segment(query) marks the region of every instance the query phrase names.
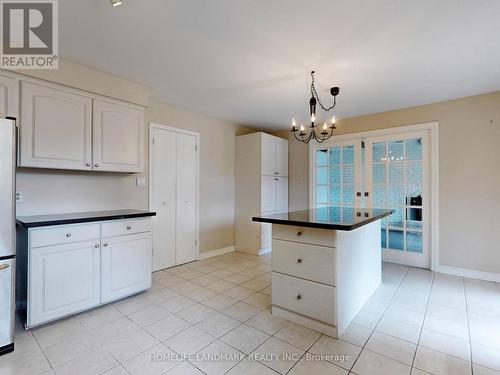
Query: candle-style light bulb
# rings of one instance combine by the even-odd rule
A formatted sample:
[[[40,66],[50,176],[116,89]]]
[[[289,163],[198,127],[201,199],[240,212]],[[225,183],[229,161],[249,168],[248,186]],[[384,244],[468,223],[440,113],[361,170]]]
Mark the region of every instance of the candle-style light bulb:
[[[327,130],[327,125],[325,121],[323,125],[323,130],[327,131],[325,130]]]
[[[292,128],[296,128],[296,121],[294,117],[292,117]]]
[[[334,125],[335,125],[336,121],[336,119],[334,115],[333,115],[331,119],[331,124]]]
[[[305,131],[304,125],[302,123],[300,126],[300,131],[303,132]]]

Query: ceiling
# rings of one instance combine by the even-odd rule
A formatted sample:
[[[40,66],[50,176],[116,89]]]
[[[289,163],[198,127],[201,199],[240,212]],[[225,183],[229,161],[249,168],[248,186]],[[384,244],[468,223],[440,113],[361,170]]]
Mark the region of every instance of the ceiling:
[[[227,121],[268,129],[288,128],[292,114],[299,120],[307,119],[310,80],[309,71],[315,69],[319,93],[325,102],[329,101],[329,86],[341,86],[336,114],[340,119],[500,90],[500,0],[424,0],[412,1],[390,0],[125,0],[121,7],[112,8],[109,0],[60,0],[60,49],[62,57],[148,85],[164,101]]]

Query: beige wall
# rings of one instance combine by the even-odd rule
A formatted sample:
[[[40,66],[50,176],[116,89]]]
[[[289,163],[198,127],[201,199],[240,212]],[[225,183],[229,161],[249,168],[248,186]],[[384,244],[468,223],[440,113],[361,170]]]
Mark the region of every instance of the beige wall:
[[[234,139],[236,134],[254,131],[163,103],[149,96],[150,92],[149,88],[126,80],[73,63],[65,62],[59,71],[48,71],[27,72],[32,76],[124,100],[149,106],[145,114],[146,123],[151,121],[200,133],[200,252],[207,251],[234,245]],[[27,215],[129,208],[148,209],[148,186],[136,187],[136,177],[143,176],[147,178],[148,160],[148,126],[145,130],[145,172],[141,174],[129,174],[65,171],[19,168],[17,174],[17,190],[24,192],[25,203],[17,203],[17,215]]]
[[[500,255],[498,241],[500,202],[498,198],[500,191],[500,91],[489,94],[411,108],[347,119],[339,121],[337,134],[345,134],[435,121],[439,121],[440,187],[440,265],[456,267],[496,273],[500,273]],[[308,147],[290,139],[290,159],[289,174],[290,204],[298,208],[308,207]]]

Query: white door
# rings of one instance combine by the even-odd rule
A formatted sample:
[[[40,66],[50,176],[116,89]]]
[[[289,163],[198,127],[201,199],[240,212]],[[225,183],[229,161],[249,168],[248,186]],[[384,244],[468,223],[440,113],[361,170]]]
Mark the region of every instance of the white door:
[[[199,138],[197,134],[183,131],[159,125],[152,124],[150,135],[152,139],[150,156],[151,185],[150,208],[158,214],[153,219],[153,271],[196,260],[198,256],[199,218],[198,187],[198,156]]]
[[[361,168],[360,164],[361,160],[361,140],[357,141],[335,142],[333,145],[324,146],[320,145],[316,146],[314,158],[314,178],[315,184],[313,194],[313,203],[315,207],[320,207],[333,206],[343,208],[349,208],[360,207],[361,203],[360,178]]]
[[[100,281],[101,277],[100,262],[100,245],[96,240],[77,243],[30,249],[30,269],[28,311],[28,325],[35,325],[96,306],[100,303]]]
[[[0,117],[4,118],[8,116],[18,119],[19,97],[19,82],[17,79],[0,75]]]
[[[263,213],[275,211],[276,207],[276,195],[277,191],[276,186],[276,182],[277,178],[273,176],[261,176],[261,212]]]
[[[157,213],[152,219],[153,225],[153,271],[171,267],[176,264],[175,258],[176,240],[176,173],[177,167],[176,138],[176,133],[156,128],[151,128],[154,144],[151,144],[151,154],[152,154],[150,171],[151,175],[151,209]]]
[[[422,267],[430,266],[429,246],[430,176],[428,131],[403,134],[370,138],[366,138],[366,191],[370,194],[366,202],[368,207],[394,209],[395,213],[381,221],[381,227],[383,258],[386,261]]]
[[[101,263],[102,274],[101,287],[101,299],[103,304],[138,292],[146,289],[151,286],[151,264],[152,260],[151,247],[151,233],[144,233],[107,238],[102,238]]]
[[[115,103],[108,102],[100,100],[93,100],[93,169],[101,171],[126,172],[142,172],[143,168],[144,148],[144,113],[142,110]]]
[[[181,264],[196,260],[198,256],[198,248],[197,241],[198,237],[197,214],[197,137],[193,135],[177,133],[177,143],[176,202],[176,264]]]
[[[274,208],[278,211],[283,211],[288,209],[288,178],[284,177],[277,177],[276,180],[276,208]]]
[[[23,167],[33,167],[63,169],[92,170],[92,102],[90,98],[73,92],[30,83],[21,82],[21,91],[20,144],[20,156],[19,165]]]
[[[288,141],[283,139],[276,139],[276,172],[278,176],[283,177],[288,177]]]

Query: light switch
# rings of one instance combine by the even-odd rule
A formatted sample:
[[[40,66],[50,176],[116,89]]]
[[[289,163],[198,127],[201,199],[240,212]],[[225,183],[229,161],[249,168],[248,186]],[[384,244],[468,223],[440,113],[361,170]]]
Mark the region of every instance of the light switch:
[[[24,203],[24,192],[22,191],[16,191],[15,195],[16,203]]]
[[[146,178],[144,177],[137,177],[136,180],[136,186],[141,187],[145,186],[146,184]]]

